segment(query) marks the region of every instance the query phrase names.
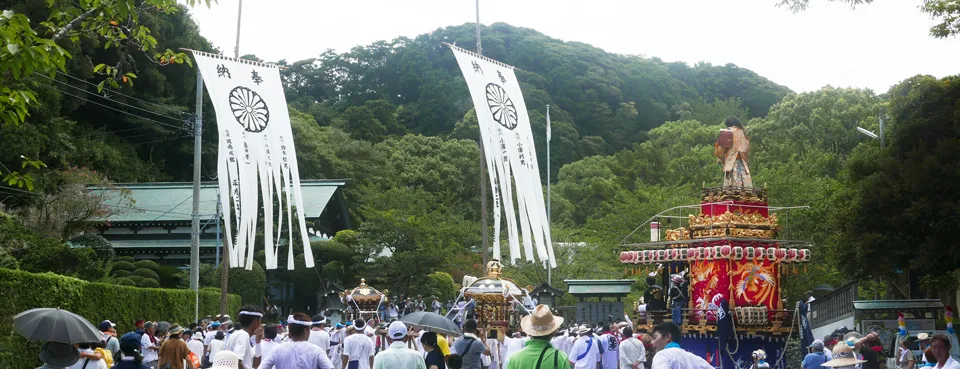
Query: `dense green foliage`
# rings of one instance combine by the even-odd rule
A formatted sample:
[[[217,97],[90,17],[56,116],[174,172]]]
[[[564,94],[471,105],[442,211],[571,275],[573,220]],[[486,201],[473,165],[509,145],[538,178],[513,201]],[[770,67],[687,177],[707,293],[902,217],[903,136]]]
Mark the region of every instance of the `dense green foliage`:
[[[950,119],[955,109],[945,82],[941,92],[923,77],[896,86],[888,99],[868,90],[831,88],[797,94],[751,71],[732,65],[667,63],[659,59],[609,53],[584,43],[559,41],[530,29],[494,24],[483,28],[484,55],[516,66],[531,119],[538,157],[545,158],[545,107],[551,105],[552,131],[550,172],[553,232],[557,255],[564,261],[554,273],[554,283],[567,278],[629,278],[615,259],[616,246],[645,220],[666,208],[696,203],[701,185],[719,183],[721,176],[712,152],[717,129],[727,115],[741,116],[753,144],[750,163],[755,185],[769,188],[772,206],[806,205],[810,208],[782,211],[783,237],[813,242],[816,262],[808,273],[785,277],[790,299],[819,283],[842,284],[849,278],[875,276],[852,271],[908,267],[874,262],[877,255],[859,251],[888,240],[877,224],[842,223],[851,216],[866,222],[874,209],[912,209],[915,217],[928,205],[920,190],[938,191],[938,222],[916,217],[918,231],[957,231],[947,211],[949,184],[921,176],[920,169],[934,170],[931,157],[951,164]],[[368,284],[398,294],[435,294],[446,298],[465,274],[480,275],[480,182],[477,117],[453,54],[441,43],[474,44],[473,25],[446,27],[411,39],[403,37],[298,61],[280,61],[290,67],[282,72],[302,178],[350,178],[345,192],[355,229],[338,233],[333,240],[311,244],[317,267],[305,269],[299,240],[291,240],[296,270],[286,271],[288,246],[280,247],[279,270],[264,271],[262,251],[252,272],[231,267],[229,290],[250,304],[283,299],[295,307],[316,306],[316,292],[334,283],[350,288],[366,277]],[[195,97],[195,70],[183,64],[161,65],[142,55],[130,54],[138,70],[136,84],[118,86],[107,95],[97,94],[101,78],[88,60],[117,62],[118,49],[101,50],[107,39],[84,35],[61,46],[73,56],[65,61],[62,73],[30,79],[38,101],[19,125],[0,126],[0,166],[22,168],[21,155],[47,164],[25,168],[35,181],[35,193],[11,192],[4,204],[23,226],[0,235],[32,246],[38,256],[6,252],[0,263],[27,270],[50,271],[126,285],[177,287],[185,284],[185,275],[170,267],[152,267],[117,258],[109,269],[85,267],[103,259],[103,246],[68,249],[61,243],[84,230],[70,227],[85,222],[54,219],[44,214],[69,214],[71,220],[86,220],[101,212],[96,200],[78,196],[78,178],[124,181],[190,181],[192,141],[187,135]],[[214,50],[183,11],[172,14],[141,12],[140,23],[150,28],[158,49]],[[856,133],[856,125],[876,131],[879,108],[887,103],[894,110],[889,124],[923,127],[893,132],[891,148],[884,150]],[[213,169],[217,139],[212,106],[204,105],[203,166]],[[507,271],[522,285],[535,285],[547,278],[537,264],[524,262]],[[909,181],[913,197],[879,197],[872,187],[922,178],[927,187]],[[43,4],[0,1],[0,8],[11,6],[32,19],[49,19],[52,10]],[[201,272],[202,286],[219,286],[220,271],[206,264]],[[903,236],[902,242],[941,242],[944,236],[935,232],[926,236]],[[908,149],[906,138],[924,141],[922,149]],[[929,102],[942,105],[942,111],[919,109]],[[291,295],[269,296],[267,290],[292,291]],[[541,160],[542,179],[547,180],[547,160]],[[909,160],[921,165],[879,165]],[[879,178],[875,170],[898,170]],[[204,180],[212,179],[213,170],[203,172]],[[67,266],[57,260],[81,260]],[[929,137],[949,138],[946,144]],[[921,136],[926,130],[941,136]]]
[[[934,19],[937,23],[930,28],[930,35],[937,38],[946,38],[960,33],[960,0],[924,0],[919,9]],[[806,10],[810,5],[810,0],[778,0],[777,6],[787,7],[795,12]],[[838,1],[850,4],[852,8],[860,5],[872,3],[875,0],[829,0],[832,1]]]
[[[869,260],[870,269],[857,262],[839,263],[844,272],[860,278],[882,278],[899,297],[907,293],[894,283],[904,270],[922,270],[922,287],[934,296],[947,297],[953,293],[956,280],[954,273],[960,260],[953,245],[960,224],[956,205],[960,202],[960,178],[956,170],[960,163],[960,129],[955,123],[960,110],[960,78],[955,76],[938,79],[928,76],[915,76],[891,89],[888,105],[890,118],[896,122],[889,131],[887,148],[882,149],[874,145],[860,147],[853,151],[843,176],[841,190],[835,195],[836,208],[830,215],[830,225],[839,232],[831,238],[835,258],[852,261]]]
[[[14,369],[32,369],[41,365],[37,355],[42,342],[27,342],[20,334],[13,333],[12,316],[27,309],[42,307],[59,308],[73,312],[96,324],[107,319],[116,323],[118,332],[128,332],[135,329],[134,324],[137,319],[156,319],[184,325],[194,322],[195,295],[193,291],[136,288],[97,283],[89,283],[73,278],[50,274],[37,274],[0,268],[0,287],[4,292],[4,303],[0,305],[0,332],[5,332],[0,338],[0,367]],[[220,296],[218,291],[202,290],[200,294],[199,311],[204,315],[218,312]],[[229,299],[229,311],[239,311],[240,298],[232,294]]]

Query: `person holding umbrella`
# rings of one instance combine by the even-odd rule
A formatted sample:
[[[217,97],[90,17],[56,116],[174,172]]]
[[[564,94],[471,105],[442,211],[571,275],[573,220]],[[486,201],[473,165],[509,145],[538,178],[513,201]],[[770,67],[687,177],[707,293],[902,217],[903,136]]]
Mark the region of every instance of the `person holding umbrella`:
[[[79,361],[79,351],[72,345],[59,342],[48,341],[41,346],[39,357],[44,364],[36,369],[64,369],[73,365]]]

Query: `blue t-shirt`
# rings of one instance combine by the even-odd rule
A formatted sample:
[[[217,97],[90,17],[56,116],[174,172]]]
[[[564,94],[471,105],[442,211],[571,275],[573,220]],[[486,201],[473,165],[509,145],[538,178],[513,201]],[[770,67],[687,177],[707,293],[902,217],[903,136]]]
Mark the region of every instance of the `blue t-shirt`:
[[[426,368],[429,369],[433,365],[437,366],[438,369],[446,369],[446,367],[442,353],[437,349],[435,349],[426,354],[425,360]]]
[[[821,365],[827,361],[824,352],[815,352],[806,355],[802,362],[802,368],[807,369],[822,369]]]
[[[462,369],[481,369],[482,366],[481,357],[485,347],[482,342],[471,338],[461,338],[455,342],[455,347],[456,353],[462,357]]]

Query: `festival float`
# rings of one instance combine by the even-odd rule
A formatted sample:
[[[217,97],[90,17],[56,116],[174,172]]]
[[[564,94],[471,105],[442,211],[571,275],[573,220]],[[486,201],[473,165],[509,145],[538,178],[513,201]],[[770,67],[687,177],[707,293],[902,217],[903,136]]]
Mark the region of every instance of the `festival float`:
[[[799,332],[799,308],[784,305],[782,281],[790,275],[805,272],[812,255],[808,242],[778,238],[782,230],[778,213],[806,207],[773,207],[768,205],[767,189],[753,188],[747,168],[745,181],[732,180],[728,170],[722,187],[703,187],[699,204],[671,208],[656,215],[636,229],[621,242],[620,260],[628,273],[646,279],[649,287],[641,300],[634,307],[634,321],[638,332],[650,332],[657,325],[671,320],[680,326],[684,335],[682,347],[702,357],[716,367],[735,368],[752,362],[751,353],[761,348],[766,352],[771,365],[782,367],[786,341],[793,332]],[[650,228],[650,242],[628,243],[631,237],[648,224]],[[718,158],[726,158],[722,133],[716,148]],[[746,151],[735,159],[746,169]],[[665,224],[674,228],[660,229]]]
[[[498,259],[489,261],[486,267],[487,276],[479,279],[469,276],[464,276],[463,287],[457,300],[457,305],[447,316],[458,323],[472,313],[477,321],[479,326],[487,331],[496,330],[499,339],[503,339],[505,332],[509,329],[518,329],[520,318],[527,313],[527,309],[523,307],[523,301],[529,301],[529,293],[527,289],[520,288],[513,280],[502,277],[502,266]]]
[[[343,295],[344,303],[353,310],[349,320],[360,318],[367,320],[373,319],[379,324],[380,320],[378,312],[381,304],[386,302],[386,295],[374,288],[369,286],[365,283],[365,279],[362,278],[360,285],[350,290],[346,290]]]

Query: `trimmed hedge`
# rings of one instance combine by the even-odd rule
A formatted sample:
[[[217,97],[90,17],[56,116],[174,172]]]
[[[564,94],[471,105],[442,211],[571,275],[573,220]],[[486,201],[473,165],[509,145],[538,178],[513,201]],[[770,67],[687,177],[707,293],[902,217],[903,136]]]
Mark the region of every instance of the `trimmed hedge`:
[[[156,272],[157,271],[159,270],[159,265],[155,262],[151,260],[142,260],[134,263],[134,266],[138,269],[148,269]]]
[[[159,281],[159,276],[156,271],[144,268],[141,268],[134,271],[133,274],[142,277],[146,279],[152,279],[156,281]]]
[[[0,369],[33,369],[41,365],[37,355],[42,342],[29,342],[13,330],[12,319],[17,313],[34,308],[44,307],[61,308],[83,316],[95,325],[106,318],[116,323],[118,333],[133,331],[137,319],[160,320],[186,325],[194,321],[194,292],[190,290],[139,288],[99,283],[93,283],[50,273],[38,274],[15,270],[0,269],[0,291],[4,291],[0,303]],[[220,295],[218,290],[204,288],[200,293],[200,315],[218,314]],[[231,295],[228,310],[232,316],[240,309],[240,296]]]

